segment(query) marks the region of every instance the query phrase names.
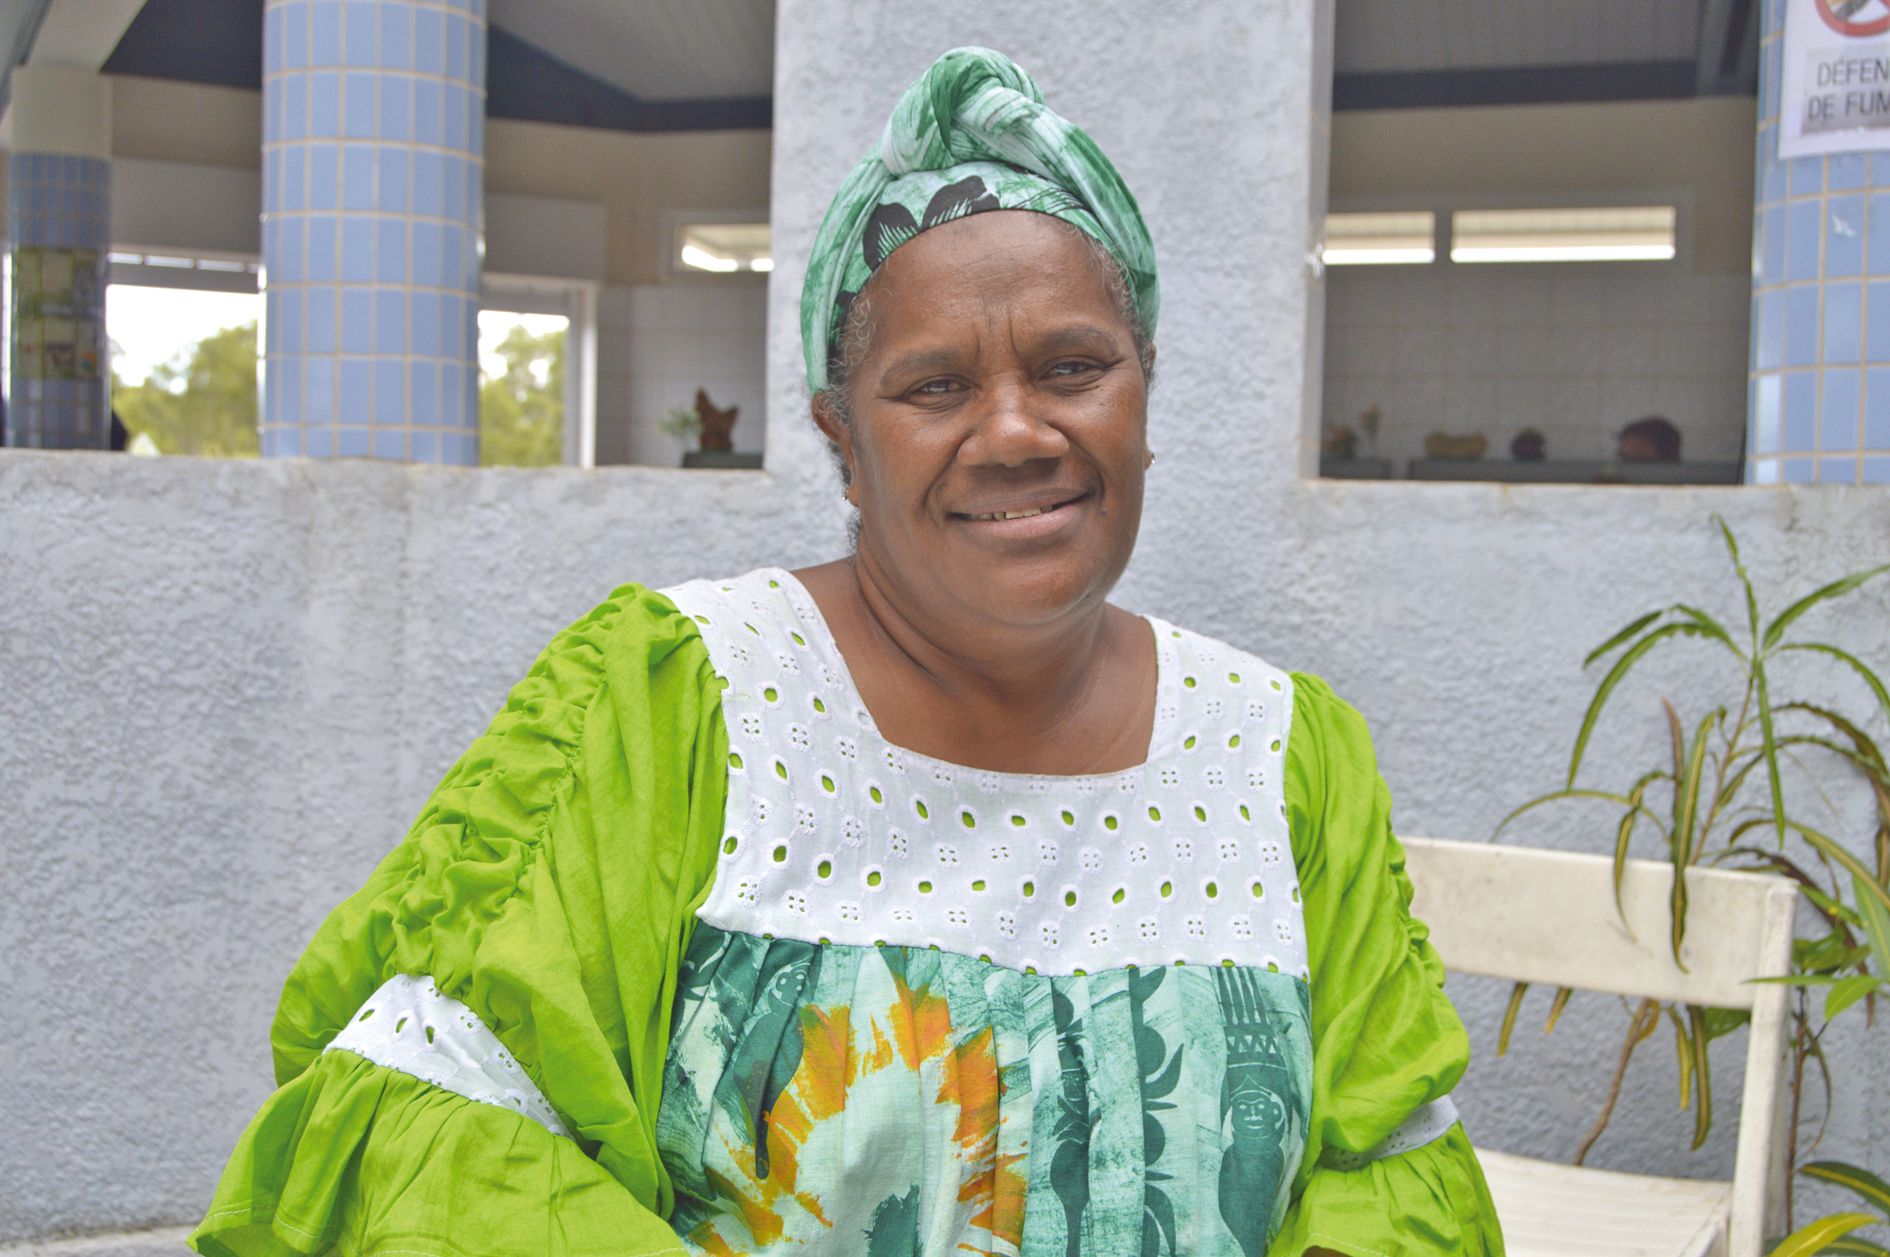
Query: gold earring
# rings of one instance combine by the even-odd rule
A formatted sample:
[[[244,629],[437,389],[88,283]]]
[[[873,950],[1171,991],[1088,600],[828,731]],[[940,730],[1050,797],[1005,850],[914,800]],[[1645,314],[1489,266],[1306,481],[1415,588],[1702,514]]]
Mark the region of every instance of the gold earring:
[[[1155,459],[1155,453],[1151,450],[1147,452],[1145,467],[1152,466],[1152,464]]]

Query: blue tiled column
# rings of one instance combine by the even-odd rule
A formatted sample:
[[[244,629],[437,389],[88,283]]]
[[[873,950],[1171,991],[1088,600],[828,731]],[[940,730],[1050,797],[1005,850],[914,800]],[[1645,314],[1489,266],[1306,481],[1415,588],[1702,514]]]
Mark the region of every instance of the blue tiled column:
[[[264,263],[266,294],[262,448],[263,456],[372,457],[431,463],[477,465],[477,316],[483,242],[485,0],[267,0],[264,16]]]
[[[1890,152],[1814,156],[1779,162],[1778,147],[1785,0],[1764,0],[1757,146],[1747,456],[1744,476],[1748,483],[1822,482],[1890,484]]]
[[[10,290],[10,369],[5,430],[7,445],[52,449],[109,449],[110,425],[104,299],[109,244],[110,132],[110,85],[93,71],[57,65],[16,67],[12,80],[15,149],[8,157],[8,244],[12,278]]]

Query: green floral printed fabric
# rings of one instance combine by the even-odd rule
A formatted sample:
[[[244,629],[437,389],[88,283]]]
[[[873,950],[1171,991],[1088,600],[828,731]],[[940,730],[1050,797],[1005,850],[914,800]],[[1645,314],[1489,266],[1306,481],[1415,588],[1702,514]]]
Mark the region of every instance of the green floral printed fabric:
[[[692,1249],[725,1257],[790,1246],[874,1256],[966,1252],[1054,1257],[1184,1254],[1260,1257],[1279,1228],[1306,1138],[1313,1067],[1307,988],[1297,977],[1245,967],[1164,966],[1055,977],[1006,969],[972,957],[920,948],[823,945],[724,931],[702,923],[683,966],[657,1133],[678,1194],[672,1224]]]
[[[974,213],[1002,209],[1042,212],[1066,220],[1105,245],[1125,271],[1143,330],[1152,337],[1160,305],[1153,243],[1135,200],[1110,161],[1084,131],[1049,109],[1032,77],[1008,58],[986,48],[962,47],[943,54],[899,99],[877,148],[855,167],[831,204],[814,243],[803,288],[801,315],[804,356],[811,390],[826,388],[828,359],[849,305],[890,252],[925,229]]]

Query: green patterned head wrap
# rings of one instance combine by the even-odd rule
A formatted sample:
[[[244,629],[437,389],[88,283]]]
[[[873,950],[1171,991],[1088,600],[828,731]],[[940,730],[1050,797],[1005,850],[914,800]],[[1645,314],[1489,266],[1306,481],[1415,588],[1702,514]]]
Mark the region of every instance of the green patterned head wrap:
[[[801,326],[808,381],[813,392],[828,388],[828,361],[850,304],[888,254],[924,229],[971,214],[996,209],[1042,211],[1072,224],[1102,244],[1123,269],[1143,334],[1153,337],[1160,295],[1152,243],[1134,198],[1112,164],[1086,133],[1048,108],[1030,75],[1002,54],[977,46],[947,51],[905,91],[889,119],[878,147],[857,165],[832,202],[813,245],[802,296]]]

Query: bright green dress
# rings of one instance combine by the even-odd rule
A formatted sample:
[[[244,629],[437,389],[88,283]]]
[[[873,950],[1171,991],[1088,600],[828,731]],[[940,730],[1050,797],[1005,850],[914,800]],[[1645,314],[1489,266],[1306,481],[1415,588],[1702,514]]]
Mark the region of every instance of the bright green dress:
[[[979,772],[905,751],[879,738],[816,607],[791,574],[769,569],[657,591],[628,584],[553,640],[363,889],[333,912],[289,977],[271,1034],[279,1086],[244,1133],[192,1243],[203,1254],[776,1253],[1085,1255],[1502,1253],[1500,1230],[1475,1157],[1447,1101],[1469,1051],[1411,898],[1364,721],[1322,683],[1148,616],[1161,658],[1157,724],[1147,764],[1122,773],[1065,778]]]

